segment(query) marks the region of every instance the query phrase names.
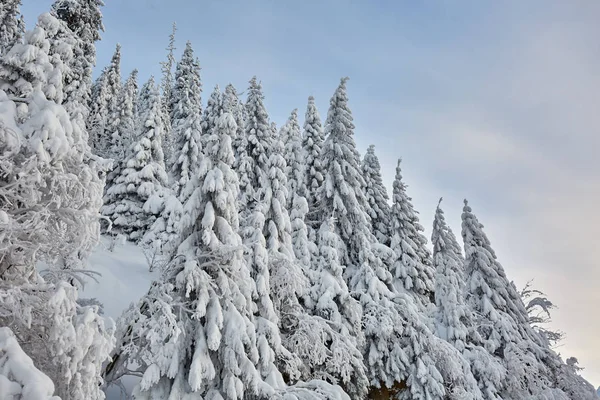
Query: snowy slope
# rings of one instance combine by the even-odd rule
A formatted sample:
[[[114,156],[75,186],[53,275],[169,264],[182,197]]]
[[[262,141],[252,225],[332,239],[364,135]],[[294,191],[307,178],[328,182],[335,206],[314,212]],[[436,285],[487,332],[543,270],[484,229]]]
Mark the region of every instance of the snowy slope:
[[[98,282],[89,279],[80,295],[81,298],[97,298],[104,306],[104,315],[116,320],[120,315],[131,303],[136,301],[146,293],[156,275],[149,272],[149,267],[145,257],[140,248],[129,242],[116,246],[112,252],[108,248],[111,242],[107,237],[103,239],[89,259],[89,269],[102,274],[96,278]],[[107,400],[118,400],[123,398],[118,387],[110,387],[107,394]],[[129,394],[137,378],[125,379],[124,384]]]
[[[102,276],[96,277],[98,283],[90,279],[79,296],[85,298],[96,298],[103,303],[105,316],[115,319],[119,317],[122,311],[126,309],[130,303],[137,300],[146,293],[153,279],[153,274],[149,272],[149,266],[141,249],[129,242],[116,246],[112,252],[108,248],[110,240],[104,237],[89,259],[89,269],[98,272]]]

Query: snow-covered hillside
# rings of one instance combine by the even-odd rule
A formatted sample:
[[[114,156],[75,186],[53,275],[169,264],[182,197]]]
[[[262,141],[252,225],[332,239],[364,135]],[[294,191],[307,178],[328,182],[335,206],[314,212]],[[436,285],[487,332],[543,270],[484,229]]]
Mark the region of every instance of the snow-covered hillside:
[[[156,275],[149,271],[149,265],[141,249],[137,246],[129,242],[118,244],[111,249],[111,239],[103,238],[91,256],[89,262],[89,269],[98,273],[94,280],[88,280],[80,296],[84,298],[94,298],[103,303],[104,315],[115,322],[121,314],[131,303],[136,301],[147,292],[152,280]],[[122,389],[113,385],[107,389],[107,400],[118,400],[122,398]],[[124,388],[129,393],[138,379],[126,376],[123,380]]]
[[[84,298],[96,298],[104,305],[104,315],[116,320],[122,312],[130,303],[139,299],[148,289],[153,278],[153,274],[149,270],[149,265],[141,249],[137,246],[129,242],[118,244],[110,251],[111,240],[104,237],[91,256],[89,262],[89,269],[99,273],[95,280],[88,280],[80,296]]]

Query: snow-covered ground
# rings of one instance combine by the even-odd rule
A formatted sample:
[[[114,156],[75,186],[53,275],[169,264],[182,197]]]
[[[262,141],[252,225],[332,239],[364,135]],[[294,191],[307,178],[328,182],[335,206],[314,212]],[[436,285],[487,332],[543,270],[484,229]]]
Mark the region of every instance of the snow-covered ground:
[[[96,277],[97,282],[89,279],[80,295],[81,298],[95,298],[103,304],[105,316],[116,320],[120,315],[131,303],[136,301],[147,292],[152,280],[157,276],[150,272],[148,263],[141,249],[135,245],[128,242],[117,245],[112,251],[108,250],[112,240],[103,238],[89,260],[89,269],[102,274]],[[116,400],[123,399],[120,389],[113,386],[107,390],[107,400]],[[125,379],[124,385],[129,393],[136,379]]]

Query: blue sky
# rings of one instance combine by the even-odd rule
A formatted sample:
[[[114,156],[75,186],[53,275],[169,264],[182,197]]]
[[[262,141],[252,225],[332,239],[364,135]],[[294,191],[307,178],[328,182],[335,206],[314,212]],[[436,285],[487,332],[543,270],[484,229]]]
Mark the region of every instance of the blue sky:
[[[402,157],[405,179],[428,234],[437,199],[444,195],[443,207],[455,231],[459,234],[462,199],[467,197],[486,230],[509,277],[520,287],[530,278],[560,307],[554,314],[555,325],[568,333],[560,352],[564,356],[576,356],[586,369],[582,374],[597,386],[600,382],[600,319],[596,311],[600,301],[600,245],[600,222],[596,207],[600,193],[600,60],[600,3],[592,0],[573,1],[545,0],[486,2],[465,0],[381,1],[307,0],[303,1],[135,0],[105,1],[103,39],[98,45],[98,67],[106,66],[118,41],[123,45],[122,75],[138,67],[142,81],[152,74],[158,77],[173,20],[178,23],[178,57],[187,39],[191,41],[203,67],[204,101],[215,84],[233,83],[241,92],[254,74],[262,80],[269,114],[280,126],[295,107],[303,115],[308,95],[314,95],[324,120],[330,97],[342,76],[349,76],[348,91],[356,125],[356,139],[361,151],[373,143],[382,163],[385,182],[390,190],[397,157]],[[48,0],[22,0],[28,27],[52,2]]]

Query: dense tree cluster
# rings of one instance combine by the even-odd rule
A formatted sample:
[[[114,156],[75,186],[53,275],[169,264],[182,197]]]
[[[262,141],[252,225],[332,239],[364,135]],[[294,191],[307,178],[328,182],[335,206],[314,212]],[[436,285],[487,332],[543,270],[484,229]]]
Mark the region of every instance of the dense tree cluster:
[[[462,249],[439,205],[435,212],[430,249],[397,161],[391,198],[384,187],[382,167],[372,145],[362,158],[355,142],[355,130],[345,77],[334,91],[324,124],[311,95],[302,125],[296,108],[279,131],[267,112],[261,81],[253,76],[242,100],[233,84],[213,89],[203,109],[200,64],[189,41],[177,63],[175,59],[175,25],[170,38],[160,86],[151,77],[138,92],[137,69],[122,82],[120,45],[94,84],[91,80],[96,42],[102,29],[101,0],[59,0],[25,33],[17,0],[7,0],[0,5],[0,323],[0,397],[19,399],[103,399],[102,387],[130,374],[139,378],[132,397],[146,400],[191,399],[231,400],[252,399],[366,399],[445,400],[598,399],[593,387],[579,376],[575,359],[564,361],[550,348],[562,335],[542,327],[553,304],[528,286],[522,293],[509,281],[477,217],[465,200],[462,216]],[[151,255],[159,274],[145,295],[123,313],[114,332],[106,327],[97,307],[78,300],[78,286],[86,272],[81,268],[102,233],[133,241]]]

